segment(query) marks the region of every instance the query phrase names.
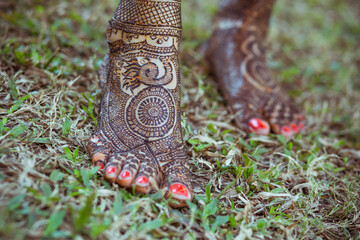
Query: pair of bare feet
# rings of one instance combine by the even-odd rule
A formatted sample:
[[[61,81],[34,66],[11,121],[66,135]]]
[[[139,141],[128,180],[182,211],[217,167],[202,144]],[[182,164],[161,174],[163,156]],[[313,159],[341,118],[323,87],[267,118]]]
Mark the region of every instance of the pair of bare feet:
[[[90,139],[88,149],[93,164],[99,166],[108,182],[116,183],[125,188],[134,187],[138,193],[148,193],[153,190],[164,189],[166,198],[172,197],[171,206],[176,207],[186,206],[186,200],[192,200],[193,192],[181,130],[180,117],[180,79],[178,61],[178,48],[181,36],[181,0],[121,0],[107,31],[107,40],[109,44],[109,50],[99,71],[102,91],[101,108],[98,127]],[[222,5],[218,14],[217,24],[207,48],[207,58],[231,111],[236,117],[236,124],[239,128],[261,135],[267,135],[271,131],[289,137],[295,134],[304,127],[302,115],[286,98],[274,81],[266,64],[265,53],[262,43],[265,37],[273,1],[265,0],[231,0]]]

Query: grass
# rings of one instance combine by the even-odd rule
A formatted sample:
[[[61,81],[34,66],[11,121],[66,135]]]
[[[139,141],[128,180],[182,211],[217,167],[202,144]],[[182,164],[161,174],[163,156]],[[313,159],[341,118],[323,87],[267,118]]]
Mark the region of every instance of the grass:
[[[123,190],[117,186],[108,184],[88,160],[85,149],[86,142],[95,127],[100,94],[96,71],[106,50],[104,35],[108,20],[116,6],[116,1],[92,1],[88,0],[68,1],[30,1],[1,3],[0,18],[0,204],[0,239],[72,238],[77,239],[149,239],[153,238],[186,239],[360,239],[360,104],[359,66],[360,46],[359,2],[332,0],[278,1],[274,10],[268,42],[268,61],[279,82],[304,110],[309,125],[304,133],[289,141],[280,136],[272,135],[266,137],[250,136],[235,128],[214,80],[209,75],[199,49],[210,36],[213,16],[216,12],[218,0],[205,1],[191,0],[183,1],[184,40],[182,45],[181,58],[183,77],[183,127],[195,188],[195,199],[187,209],[173,210],[158,192],[145,196]]]

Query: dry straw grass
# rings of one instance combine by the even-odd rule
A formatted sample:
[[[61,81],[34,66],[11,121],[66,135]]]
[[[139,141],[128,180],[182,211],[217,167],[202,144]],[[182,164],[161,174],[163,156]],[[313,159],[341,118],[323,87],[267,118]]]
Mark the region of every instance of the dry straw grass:
[[[184,40],[181,53],[183,78],[183,105],[184,115],[182,122],[193,175],[196,197],[187,209],[173,210],[159,192],[144,196],[129,192],[107,183],[91,165],[85,152],[85,144],[94,128],[100,93],[95,74],[106,48],[103,38],[106,23],[116,5],[115,1],[50,1],[45,2],[29,1],[1,3],[0,18],[0,169],[0,239],[72,238],[79,239],[141,239],[164,238],[195,239],[360,239],[360,176],[360,105],[359,64],[360,49],[358,44],[360,34],[358,2],[334,0],[278,1],[274,12],[268,45],[269,49],[269,63],[281,83],[303,108],[308,120],[308,127],[304,133],[289,141],[279,136],[260,137],[239,131],[234,126],[215,83],[209,75],[199,50],[210,34],[212,17],[216,11],[217,1],[184,1]]]

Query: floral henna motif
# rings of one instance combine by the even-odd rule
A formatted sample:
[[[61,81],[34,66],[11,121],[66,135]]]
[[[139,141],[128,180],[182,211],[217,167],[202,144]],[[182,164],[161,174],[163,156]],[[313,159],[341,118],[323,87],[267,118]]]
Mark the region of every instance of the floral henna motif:
[[[107,180],[125,187],[135,186],[136,191],[146,193],[157,188],[154,184],[167,189],[167,197],[171,196],[179,202],[172,204],[176,207],[186,206],[185,200],[191,200],[193,196],[186,154],[181,132],[180,116],[180,77],[178,63],[178,47],[181,35],[181,2],[177,0],[158,1],[152,0],[121,0],[107,31],[107,40],[109,44],[109,51],[99,72],[102,88],[101,110],[98,127],[89,142],[88,149],[94,163],[102,168]]]
[[[280,89],[278,85],[274,80],[266,62],[265,55],[265,50],[262,43],[266,35],[271,11],[274,0],[230,0],[224,2],[220,9],[218,14],[217,27],[214,31],[210,41],[207,53],[208,60],[212,66],[216,78],[220,83],[220,87],[229,106],[231,111],[235,114],[235,122],[241,128],[248,131],[252,131],[260,135],[267,135],[271,130],[276,133],[280,133],[286,136],[291,136],[297,133],[303,125],[303,117],[297,109]]]

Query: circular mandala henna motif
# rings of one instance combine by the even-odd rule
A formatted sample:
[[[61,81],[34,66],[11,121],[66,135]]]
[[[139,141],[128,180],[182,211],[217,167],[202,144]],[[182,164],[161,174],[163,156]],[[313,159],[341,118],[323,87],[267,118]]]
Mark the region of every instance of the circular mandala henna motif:
[[[156,137],[161,137],[165,135],[173,128],[175,120],[175,104],[173,99],[170,93],[165,89],[161,87],[149,87],[141,91],[132,99],[127,108],[126,113],[127,122],[130,129],[135,133],[145,138]]]

